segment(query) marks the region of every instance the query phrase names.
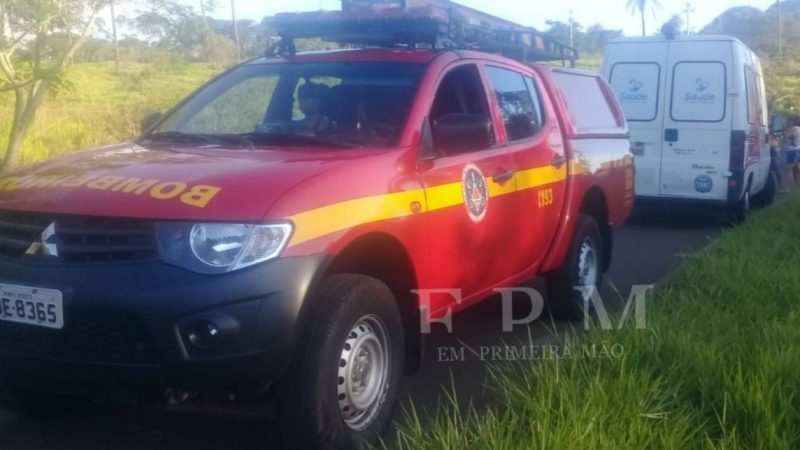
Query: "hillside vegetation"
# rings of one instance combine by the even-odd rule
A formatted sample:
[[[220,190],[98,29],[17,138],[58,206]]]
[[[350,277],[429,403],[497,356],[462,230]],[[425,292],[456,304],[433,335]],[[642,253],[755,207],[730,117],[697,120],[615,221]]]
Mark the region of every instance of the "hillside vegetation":
[[[199,63],[164,63],[130,63],[124,65],[120,73],[115,72],[114,63],[85,63],[77,64],[69,69],[69,87],[51,96],[41,109],[39,116],[23,146],[23,163],[35,162],[79,149],[119,142],[133,137],[138,133],[140,119],[149,112],[166,110],[223,69],[216,66]],[[0,96],[0,149],[5,149],[13,111],[13,97],[9,94]]]

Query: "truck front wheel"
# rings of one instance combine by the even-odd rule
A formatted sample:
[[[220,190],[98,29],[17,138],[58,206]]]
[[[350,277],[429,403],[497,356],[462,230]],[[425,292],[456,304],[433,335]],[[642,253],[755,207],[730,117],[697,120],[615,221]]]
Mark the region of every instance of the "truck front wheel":
[[[548,302],[550,310],[556,318],[570,320],[582,320],[587,312],[588,292],[575,289],[577,287],[599,287],[602,278],[603,244],[602,235],[595,219],[587,215],[579,215],[576,222],[575,230],[566,259],[561,267],[547,276]]]
[[[330,276],[321,283],[305,338],[297,354],[296,361],[281,388],[281,418],[292,433],[287,434],[292,448],[359,448],[366,443],[375,443],[390,421],[402,368],[404,345],[403,329],[398,308],[390,289],[380,281],[363,275],[342,274]]]

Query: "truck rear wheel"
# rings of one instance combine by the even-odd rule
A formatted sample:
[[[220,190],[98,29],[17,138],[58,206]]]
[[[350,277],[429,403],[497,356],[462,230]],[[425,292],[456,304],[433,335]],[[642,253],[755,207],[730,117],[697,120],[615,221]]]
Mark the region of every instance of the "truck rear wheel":
[[[312,320],[309,324],[304,341],[298,350],[296,361],[281,388],[281,417],[290,433],[286,434],[291,448],[360,448],[366,443],[376,443],[383,431],[390,421],[402,368],[404,345],[403,329],[397,304],[389,288],[380,281],[361,275],[344,274],[327,277],[319,287]]]
[[[595,219],[587,215],[578,215],[572,241],[566,259],[561,267],[547,276],[548,302],[550,310],[556,318],[570,320],[582,320],[587,313],[587,296],[574,288],[579,287],[599,287],[602,279],[602,257],[604,249],[602,235]]]

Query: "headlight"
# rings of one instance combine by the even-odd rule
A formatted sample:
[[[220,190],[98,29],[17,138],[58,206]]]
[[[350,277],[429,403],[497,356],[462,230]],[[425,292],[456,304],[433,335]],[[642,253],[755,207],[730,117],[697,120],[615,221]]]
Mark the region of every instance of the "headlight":
[[[273,259],[280,255],[290,239],[293,230],[292,225],[287,223],[273,224],[236,224],[214,223],[195,224],[179,223],[162,223],[157,226],[161,258],[166,262],[200,273],[213,274],[234,271]]]

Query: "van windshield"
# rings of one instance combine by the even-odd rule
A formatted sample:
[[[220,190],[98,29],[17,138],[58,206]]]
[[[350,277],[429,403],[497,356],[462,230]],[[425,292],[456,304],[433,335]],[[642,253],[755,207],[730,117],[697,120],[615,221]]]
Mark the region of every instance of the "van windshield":
[[[241,66],[227,73],[199,91],[164,120],[144,139],[188,143],[287,146],[321,146],[344,147],[385,146],[394,144],[406,122],[424,66],[419,64],[376,62],[326,62],[324,63],[254,64]]]

